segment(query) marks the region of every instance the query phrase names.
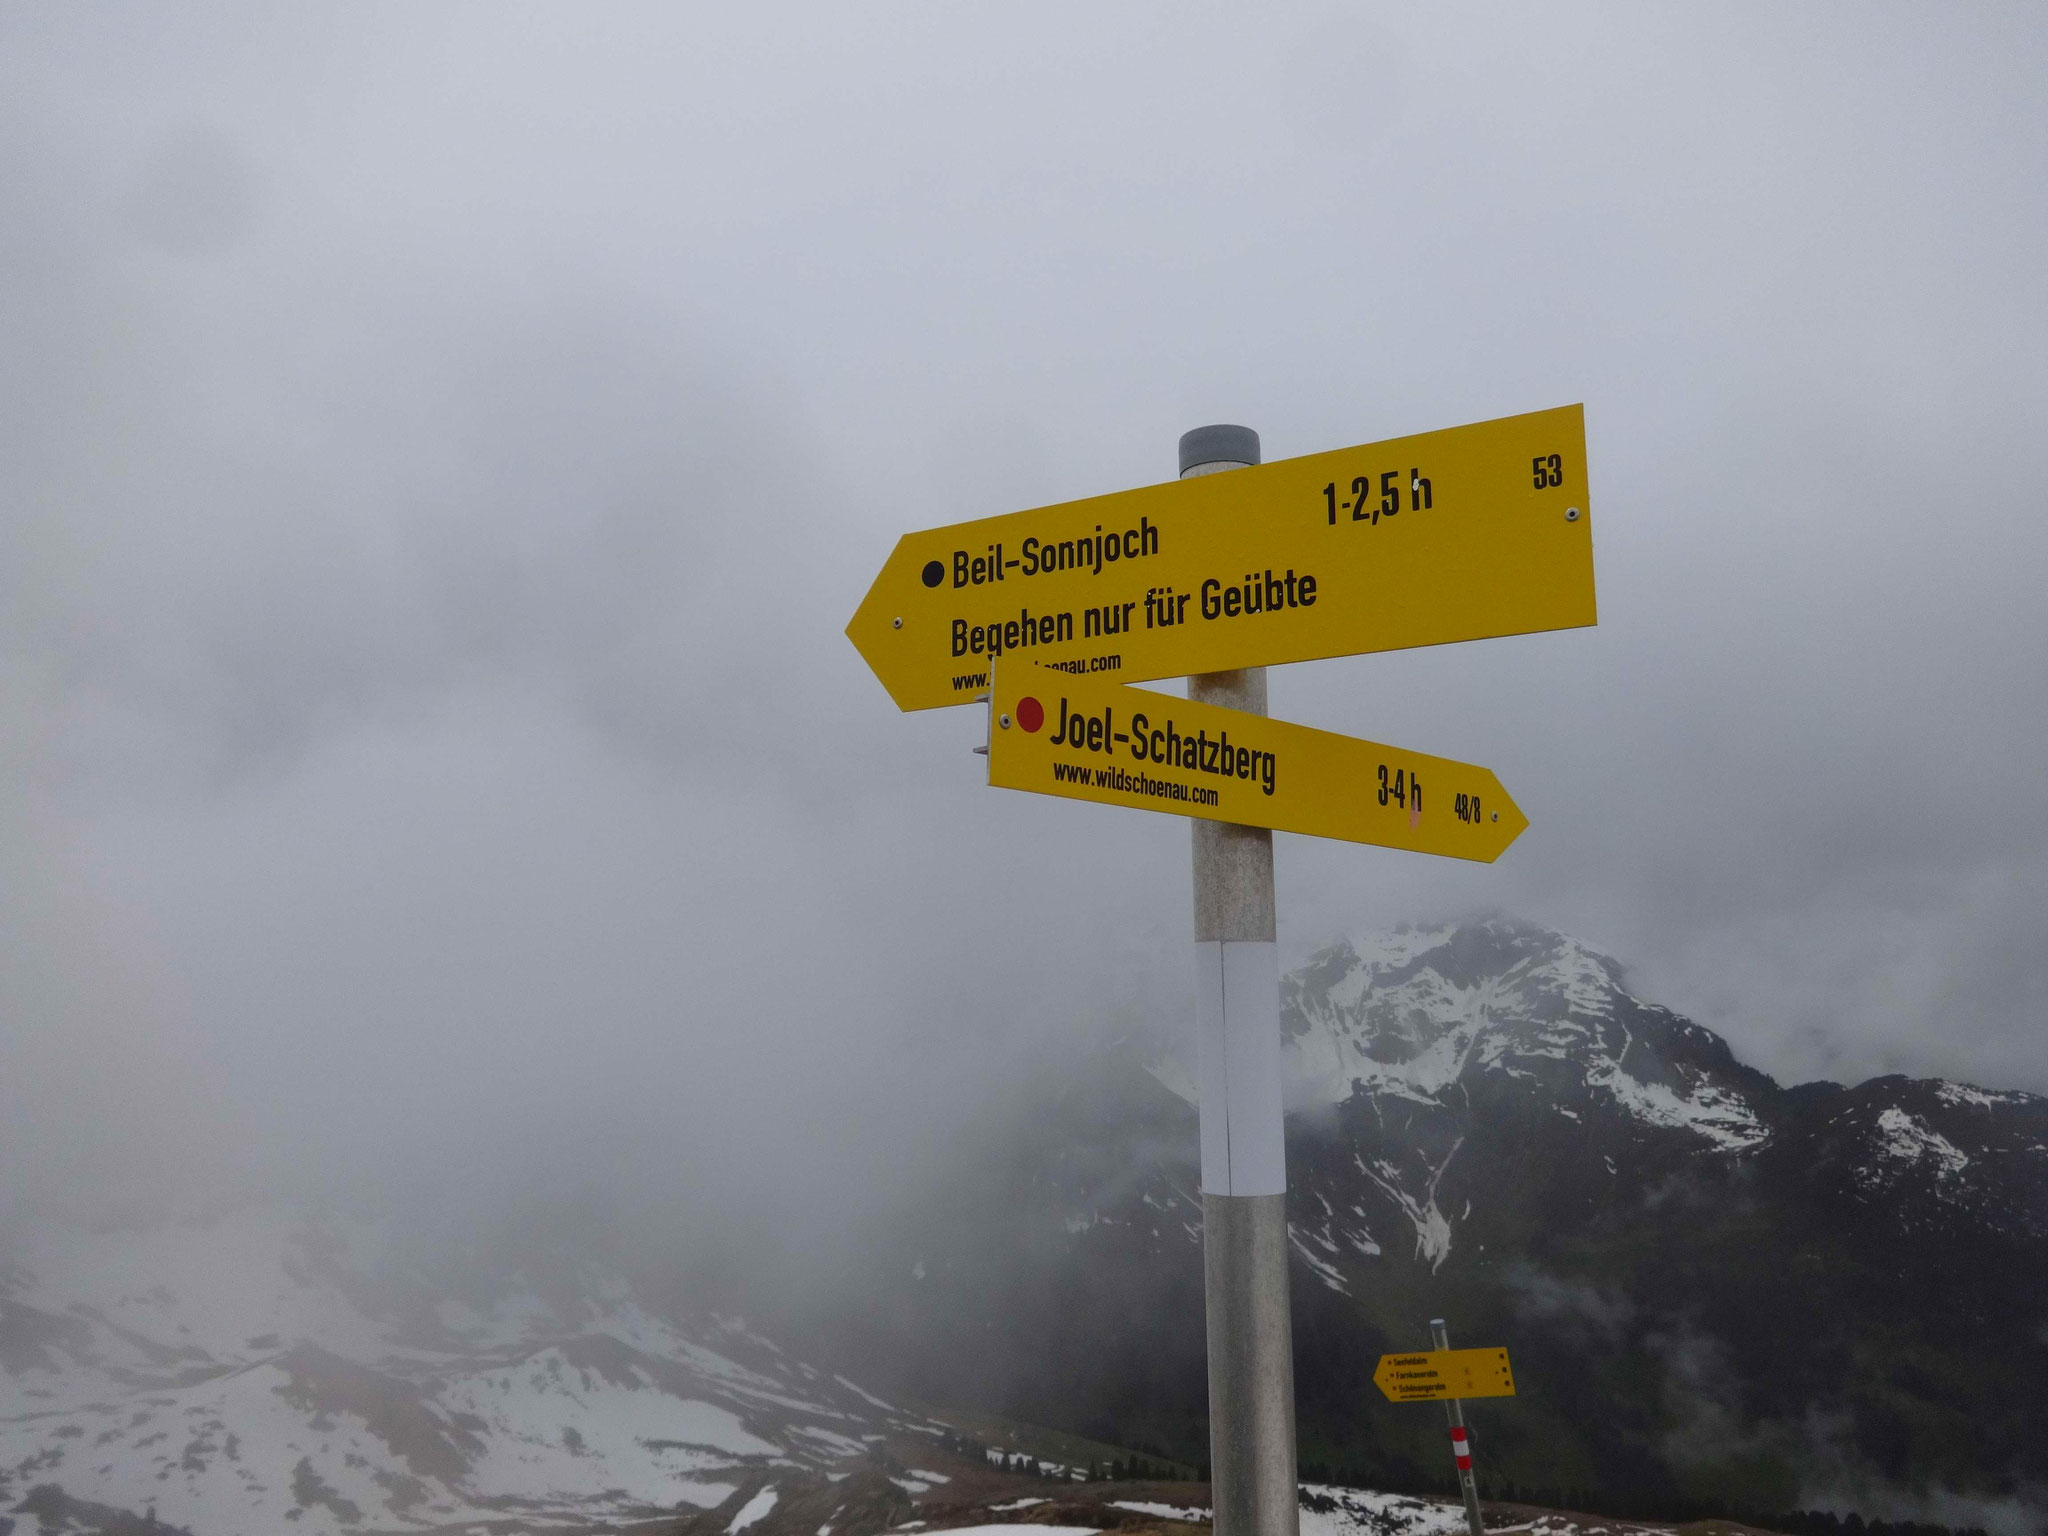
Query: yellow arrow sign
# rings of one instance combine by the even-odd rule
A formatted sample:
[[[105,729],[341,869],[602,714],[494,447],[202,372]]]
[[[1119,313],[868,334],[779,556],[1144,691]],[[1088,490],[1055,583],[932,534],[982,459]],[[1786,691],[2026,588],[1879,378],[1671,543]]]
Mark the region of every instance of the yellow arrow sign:
[[[1492,863],[1528,824],[1491,771],[1476,766],[1004,658],[994,671],[988,768],[991,785]]]
[[[1590,625],[1596,621],[1582,408],[1575,405],[908,534],[900,540],[846,631],[902,710],[966,703],[984,691],[993,658],[1006,654],[1131,681]]]
[[[1398,1402],[1516,1395],[1505,1348],[1472,1348],[1381,1356],[1373,1380],[1388,1399]]]

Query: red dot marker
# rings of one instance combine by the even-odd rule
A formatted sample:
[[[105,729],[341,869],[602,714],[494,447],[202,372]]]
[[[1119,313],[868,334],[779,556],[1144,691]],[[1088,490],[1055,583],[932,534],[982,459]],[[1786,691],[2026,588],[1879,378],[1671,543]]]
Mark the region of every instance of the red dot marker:
[[[1044,722],[1044,708],[1035,697],[1025,696],[1019,700],[1016,709],[1016,719],[1018,724],[1024,731],[1034,733],[1040,729]]]

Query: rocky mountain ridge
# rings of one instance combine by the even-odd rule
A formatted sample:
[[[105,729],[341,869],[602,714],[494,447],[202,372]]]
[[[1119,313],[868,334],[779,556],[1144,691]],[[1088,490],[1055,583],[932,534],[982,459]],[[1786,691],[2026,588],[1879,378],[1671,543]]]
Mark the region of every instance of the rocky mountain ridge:
[[[1628,992],[1619,962],[1569,938],[1512,923],[1398,931],[1362,946],[1335,945],[1284,979],[1283,1020],[1300,1082],[1325,1103],[1400,1121],[1403,1134],[1358,1167],[1414,1229],[1417,1257],[1436,1267],[1447,1257],[1454,1224],[1440,1202],[1462,1182],[1446,1178],[1479,1099],[1540,1104],[1557,1117],[1620,1139],[1602,1155],[1612,1178],[1625,1179],[1621,1158],[1718,1157],[1742,1161],[1801,1147],[1847,1180],[1844,1190],[1903,1201],[1900,1214],[1922,1221],[1963,1216],[2023,1241],[2048,1236],[2048,1205],[2037,1198],[2048,1169],[2048,1099],[1939,1080],[1880,1078],[1852,1089],[1825,1082],[1786,1088],[1740,1062],[1714,1032]]]
[[[472,1522],[516,1522],[521,1529],[572,1529],[717,1505],[763,1466],[819,1470],[921,1422],[838,1377],[790,1359],[737,1315],[679,1321],[593,1262],[541,1274],[451,1275],[401,1259],[378,1226],[245,1209],[194,1221],[94,1231],[51,1223],[10,1231],[0,1278],[0,1512],[40,1488],[212,1536],[272,1536],[281,1531],[424,1530]]]
[[[2048,1459],[2025,1428],[2048,1404],[2048,1099],[1929,1079],[1784,1086],[1740,1062],[1714,1032],[1629,992],[1621,965],[1578,941],[1525,924],[1497,920],[1399,931],[1325,949],[1283,979],[1283,1019],[1292,1084],[1288,1144],[1297,1377],[1303,1461],[1391,1487],[1430,1487],[1443,1475],[1429,1416],[1383,1403],[1366,1384],[1378,1354],[1424,1344],[1429,1317],[1449,1317],[1455,1341],[1509,1345],[1524,1395],[1477,1410],[1482,1469],[1504,1486],[1589,1490],[1617,1508],[1768,1511],[1827,1504],[1878,1514],[1995,1524],[2000,1510],[2048,1509]],[[837,1320],[858,1343],[849,1357],[936,1400],[976,1401],[1190,1457],[1204,1444],[1199,1203],[1190,1073],[1168,1053],[1129,1044],[1030,1085],[1008,1130],[961,1158],[949,1192],[908,1213],[871,1257],[868,1316]]]
[[[1451,1318],[1455,1342],[1509,1346],[1521,1396],[1472,1407],[1482,1481],[1492,1495],[1646,1516],[1827,1506],[2024,1532],[2039,1528],[2048,1463],[2032,1427],[2048,1408],[2048,1100],[1936,1080],[1783,1086],[1740,1062],[1713,1032],[1633,995],[1617,962],[1564,935],[1493,921],[1397,932],[1330,947],[1285,977],[1292,1275],[1301,1453],[1307,1470],[1410,1494],[1440,1487],[1448,1470],[1437,1415],[1384,1403],[1368,1384],[1378,1354],[1421,1345],[1430,1316]],[[591,1531],[700,1511],[721,1529],[773,1488],[791,1517],[839,1499],[847,1532],[934,1494],[912,1447],[944,1432],[918,1404],[1039,1424],[1192,1466],[1207,1455],[1200,1200],[1189,1075],[1146,1041],[1125,1040],[1022,1081],[837,1268],[826,1300],[766,1317],[650,1295],[577,1240],[524,1243],[479,1263],[427,1262],[376,1224],[244,1210],[186,1223],[98,1231],[16,1220],[0,1236],[0,1525],[38,1509],[97,1508],[198,1532]]]

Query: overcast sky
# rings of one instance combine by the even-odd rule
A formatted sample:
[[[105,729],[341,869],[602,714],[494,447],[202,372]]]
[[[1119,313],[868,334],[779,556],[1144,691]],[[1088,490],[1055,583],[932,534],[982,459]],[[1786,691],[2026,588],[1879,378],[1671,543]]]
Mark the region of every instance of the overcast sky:
[[[1219,419],[1257,427],[1271,459],[1571,402],[1585,402],[1601,620],[1597,629],[1275,669],[1275,714],[1493,767],[1533,824],[1495,867],[1278,838],[1283,955],[1405,920],[1496,908],[1579,934],[1781,1078],[1902,1071],[2047,1091],[2048,756],[2048,24],[2039,8],[1123,6],[9,7],[0,12],[0,1163],[14,1192],[395,1162],[476,1178],[642,1160],[708,1185],[775,1161],[850,1185],[887,1178],[988,1063],[1049,1059],[1113,1007],[1173,1016],[1189,998],[1188,831],[1178,819],[986,789],[974,709],[898,715],[841,631],[899,532],[1171,478],[1180,431]]]

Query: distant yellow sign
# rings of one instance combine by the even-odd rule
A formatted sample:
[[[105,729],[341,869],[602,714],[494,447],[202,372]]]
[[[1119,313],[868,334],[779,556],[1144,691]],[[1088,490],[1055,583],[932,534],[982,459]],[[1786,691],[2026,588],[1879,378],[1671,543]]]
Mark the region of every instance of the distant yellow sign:
[[[1591,625],[1596,617],[1582,406],[1574,405],[979,520],[903,536],[847,627],[848,635],[902,710],[968,703],[986,689],[993,660],[1012,656],[1125,682]]]
[[[1528,824],[1492,772],[1481,767],[1005,658],[993,672],[988,770],[991,785],[1492,863]]]
[[[1398,1402],[1509,1396],[1516,1394],[1505,1348],[1474,1348],[1382,1355],[1372,1379],[1388,1399]]]

